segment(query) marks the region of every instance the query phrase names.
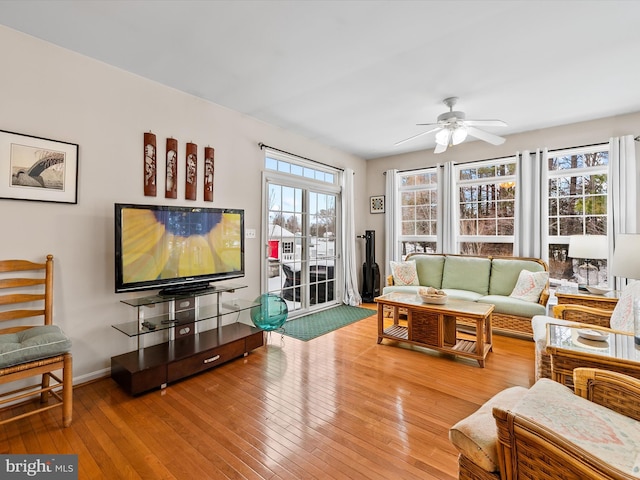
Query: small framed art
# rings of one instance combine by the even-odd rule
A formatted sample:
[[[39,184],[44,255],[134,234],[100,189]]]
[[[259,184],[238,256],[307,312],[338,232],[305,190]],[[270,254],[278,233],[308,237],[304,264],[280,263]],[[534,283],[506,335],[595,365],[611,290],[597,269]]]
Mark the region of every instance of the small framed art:
[[[78,160],[78,145],[71,143],[5,131],[0,131],[0,198],[77,204]]]
[[[374,214],[379,213],[385,213],[385,196],[381,195],[382,196],[370,196],[370,213]]]

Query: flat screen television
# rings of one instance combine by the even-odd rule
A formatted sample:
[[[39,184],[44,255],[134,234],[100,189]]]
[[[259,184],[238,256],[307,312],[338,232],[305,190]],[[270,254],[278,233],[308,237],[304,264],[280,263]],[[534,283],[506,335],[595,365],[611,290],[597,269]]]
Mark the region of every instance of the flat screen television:
[[[115,204],[115,293],[145,290],[160,289],[160,294],[187,294],[192,291],[211,288],[209,283],[244,276],[245,271],[244,250],[244,210],[230,209],[149,205],[125,204]]]

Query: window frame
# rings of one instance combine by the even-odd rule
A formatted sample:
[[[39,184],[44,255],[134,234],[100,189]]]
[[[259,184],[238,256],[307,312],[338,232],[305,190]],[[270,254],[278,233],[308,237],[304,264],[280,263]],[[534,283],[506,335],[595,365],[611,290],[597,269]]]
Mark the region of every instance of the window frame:
[[[569,238],[573,235],[585,235],[587,226],[585,210],[582,214],[582,233],[559,234],[560,226],[556,226],[557,234],[551,236],[551,218],[561,218],[559,214],[552,217],[551,212],[551,199],[559,199],[559,195],[552,197],[550,185],[552,180],[564,177],[570,177],[584,175],[607,175],[604,183],[606,187],[606,204],[605,213],[596,216],[605,217],[605,231],[604,235],[608,236],[611,230],[610,205],[610,188],[609,183],[610,169],[609,165],[610,157],[610,147],[608,143],[604,143],[582,147],[575,147],[555,150],[548,153],[547,171],[547,200],[545,212],[549,219],[549,223],[546,237],[547,241],[545,246],[549,260],[550,274],[553,270],[551,263],[553,255],[550,249],[551,245],[564,245],[565,249],[559,256],[566,257],[560,261],[566,261],[569,243]],[[574,155],[598,153],[607,152],[607,162],[603,165],[551,170],[550,167],[552,159],[560,157],[569,157]],[[561,285],[567,283],[571,286],[578,285],[570,279],[562,277],[557,278],[553,277],[549,279],[553,285]],[[598,260],[598,264],[603,264],[608,283],[612,278],[608,273],[608,260]],[[581,198],[584,199],[588,197],[583,190]]]
[[[509,201],[513,202],[513,215],[507,218],[513,218],[513,227],[515,228],[516,213],[515,208],[515,204],[517,192],[517,160],[515,155],[513,156],[503,157],[496,159],[467,162],[454,165],[455,185],[455,191],[456,191],[454,208],[457,216],[457,230],[456,234],[457,244],[457,251],[460,252],[462,243],[491,244],[498,243],[515,245],[515,231],[509,235],[462,235],[462,221],[466,219],[461,218],[461,195],[460,191],[463,187],[487,185],[497,185],[500,183],[511,183],[510,187],[514,187],[513,196]],[[505,166],[506,165],[513,165],[513,172],[505,175],[494,175],[490,177],[481,177],[466,179],[461,178],[462,171],[467,170],[471,168],[478,169],[489,167]],[[498,216],[498,209],[496,204],[496,215],[491,219],[496,222],[502,217]],[[482,218],[476,215],[475,219],[477,223]],[[495,199],[496,203],[504,201]],[[468,202],[480,204],[479,200],[476,202]]]
[[[397,186],[399,200],[398,213],[398,232],[397,239],[400,250],[400,254],[403,259],[409,253],[419,252],[415,247],[418,243],[431,243],[435,244],[437,249],[438,208],[440,208],[438,202],[438,193],[439,189],[438,178],[438,172],[439,166],[434,166],[408,171],[398,172],[398,181]],[[435,199],[435,203],[427,204],[431,207],[435,206],[435,217],[430,217],[426,220],[435,224],[435,229],[430,234],[424,235],[413,234],[411,235],[403,234],[405,221],[403,215],[403,208],[408,207],[403,202],[403,193],[410,192],[422,192],[426,190],[429,194],[430,199]],[[419,175],[429,175],[435,180],[427,183],[402,185],[404,178],[421,176]],[[414,244],[414,249],[407,253],[406,244]],[[414,215],[413,221],[415,225],[418,220]]]

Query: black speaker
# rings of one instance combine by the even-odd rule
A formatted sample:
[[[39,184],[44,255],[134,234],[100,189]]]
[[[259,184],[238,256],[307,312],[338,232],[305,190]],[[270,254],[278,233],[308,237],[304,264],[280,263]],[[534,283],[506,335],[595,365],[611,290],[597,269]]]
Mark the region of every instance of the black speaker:
[[[371,230],[366,230],[365,235],[357,237],[359,238],[364,238],[366,242],[366,260],[363,265],[363,273],[362,300],[365,302],[369,303],[373,302],[374,298],[380,295],[380,273],[379,268],[375,260],[375,231]]]

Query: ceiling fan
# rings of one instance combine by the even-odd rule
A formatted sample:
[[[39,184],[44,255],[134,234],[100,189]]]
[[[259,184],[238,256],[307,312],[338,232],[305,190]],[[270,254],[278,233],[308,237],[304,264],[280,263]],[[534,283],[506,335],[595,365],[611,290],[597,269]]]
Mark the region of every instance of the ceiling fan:
[[[434,151],[437,154],[446,151],[448,146],[456,145],[462,142],[469,136],[471,136],[495,145],[501,145],[505,140],[504,138],[480,129],[476,126],[490,127],[507,126],[506,123],[500,120],[467,120],[464,112],[453,110],[454,105],[457,103],[458,97],[450,97],[443,100],[443,103],[449,108],[449,112],[445,112],[437,117],[437,123],[432,123],[416,124],[420,126],[434,126],[431,129],[396,143],[396,146],[433,132],[437,132],[435,136],[436,144]]]

